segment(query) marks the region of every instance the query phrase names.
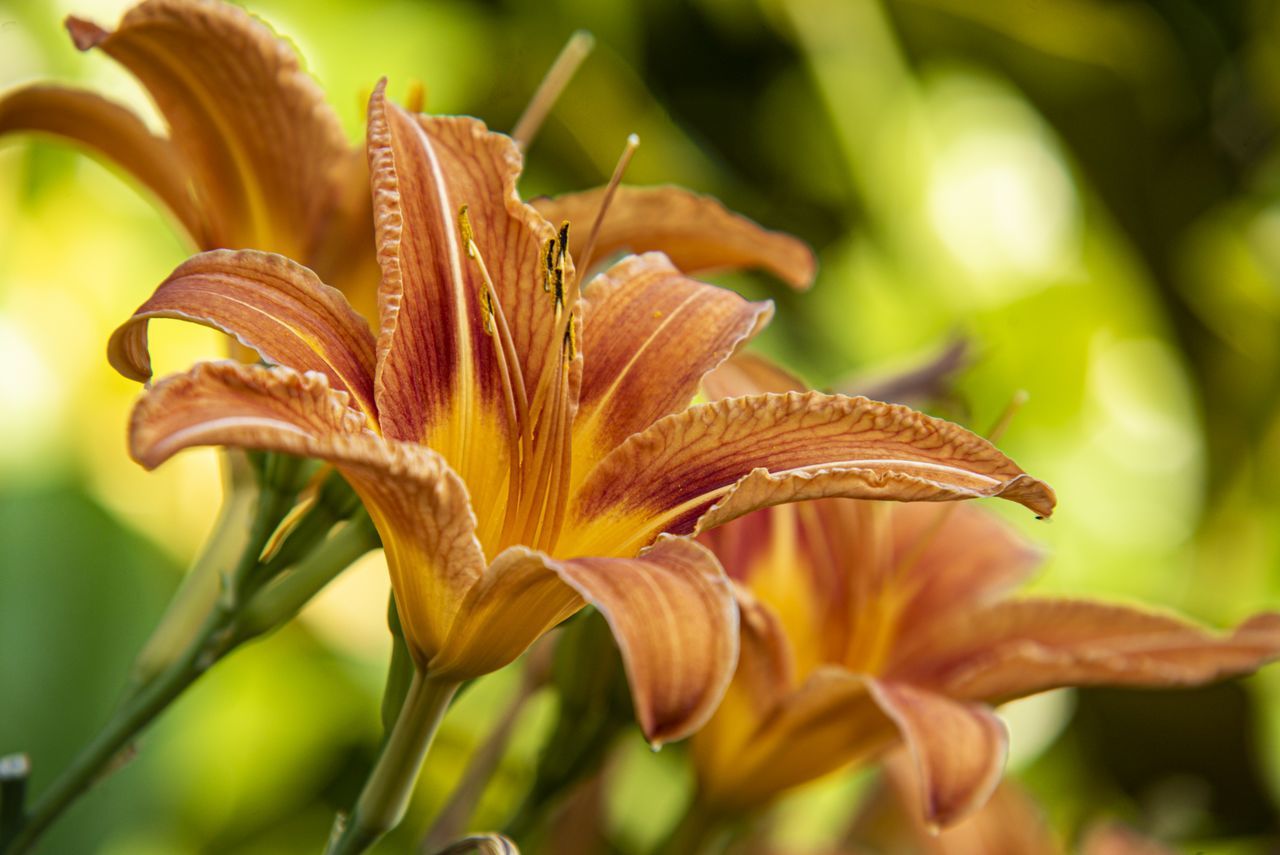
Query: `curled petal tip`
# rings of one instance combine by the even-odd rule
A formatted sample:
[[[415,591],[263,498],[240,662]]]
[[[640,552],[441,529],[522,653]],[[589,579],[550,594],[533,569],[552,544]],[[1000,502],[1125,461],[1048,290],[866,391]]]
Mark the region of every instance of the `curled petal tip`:
[[[370,95],[368,105],[370,111],[373,111],[376,105],[380,108],[385,102],[388,80],[385,75],[378,80]]]
[[[1049,485],[1027,474],[1023,474],[1012,478],[998,496],[1018,502],[1034,512],[1039,518],[1046,519],[1051,516],[1056,506],[1056,494]]]
[[[64,24],[76,48],[81,51],[86,51],[100,44],[109,36],[110,32],[89,21],[72,16],[65,18]]]

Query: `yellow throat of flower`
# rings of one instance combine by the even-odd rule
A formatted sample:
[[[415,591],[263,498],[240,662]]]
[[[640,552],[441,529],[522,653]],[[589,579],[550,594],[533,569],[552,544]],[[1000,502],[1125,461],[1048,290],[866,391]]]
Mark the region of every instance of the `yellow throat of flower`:
[[[563,529],[570,490],[575,389],[570,389],[573,367],[578,351],[581,288],[605,214],[640,140],[632,133],[615,168],[594,220],[579,266],[574,267],[569,255],[569,221],[562,222],[557,232],[546,241],[542,256],[541,288],[554,305],[553,324],[545,364],[556,369],[544,371],[531,395],[521,369],[521,362],[499,295],[478,245],[465,203],[458,212],[458,227],[465,252],[479,272],[482,284],[478,297],[484,331],[493,344],[508,426],[508,487],[500,539],[490,554],[517,543],[552,553]]]

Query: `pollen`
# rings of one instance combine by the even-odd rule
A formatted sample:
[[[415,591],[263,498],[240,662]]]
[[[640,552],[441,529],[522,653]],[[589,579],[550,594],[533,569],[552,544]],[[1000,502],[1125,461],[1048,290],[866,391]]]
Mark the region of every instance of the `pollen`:
[[[471,225],[468,214],[468,205],[465,204],[461,206],[458,215],[458,225],[461,237],[461,240],[469,258],[475,258],[474,241],[474,232]]]
[[[552,289],[552,282],[554,278],[555,258],[557,245],[557,241],[554,237],[547,240],[545,256],[543,287],[544,292],[550,293]]]

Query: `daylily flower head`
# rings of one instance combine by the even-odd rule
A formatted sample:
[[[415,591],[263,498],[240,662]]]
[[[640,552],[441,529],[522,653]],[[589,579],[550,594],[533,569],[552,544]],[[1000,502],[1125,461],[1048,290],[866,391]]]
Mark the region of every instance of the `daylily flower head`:
[[[1251,670],[1280,655],[1280,614],[1261,614],[1222,637],[1166,614],[1081,600],[1007,597],[1038,561],[1040,554],[998,518],[975,506],[941,507],[832,498],[762,510],[702,536],[701,542],[713,549],[736,584],[742,615],[741,665],[722,705],[692,744],[702,803],[711,811],[734,813],[759,807],[786,790],[905,742],[918,769],[923,813],[934,827],[953,823],[984,803],[1001,779],[1007,733],[991,706],[1056,687],[1097,684],[1160,687],[1198,684]],[[736,375],[719,374],[707,387],[718,391],[755,382],[733,365]],[[769,382],[786,382],[776,371]]]
[[[0,134],[25,131],[49,134],[77,143],[123,170],[156,196],[198,249],[253,248],[285,254],[311,266],[373,318],[377,276],[364,151],[347,142],[337,115],[314,80],[303,69],[293,48],[259,20],[234,4],[204,0],[146,0],[127,12],[114,32],[72,15],[65,24],[77,48],[102,50],[132,74],[152,97],[168,129],[158,136],[133,111],[88,91],[51,84],[26,85],[0,96]]]
[[[130,437],[135,457],[152,467],[189,445],[212,444],[252,447],[323,458],[335,464],[359,492],[382,536],[405,637],[418,667],[435,680],[464,680],[506,665],[543,633],[590,601],[606,616],[623,651],[641,724],[655,743],[686,735],[708,717],[731,676],[737,648],[737,610],[717,560],[688,536],[762,505],[829,494],[925,501],[1003,495],[1047,515],[1053,493],[986,442],[957,427],[899,407],[816,393],[752,396],[689,407],[704,374],[730,356],[768,320],[772,307],[690,279],[660,251],[625,257],[584,287],[573,256],[575,223],[552,224],[516,194],[522,159],[516,143],[471,118],[417,116],[389,102],[380,83],[370,102],[368,148],[380,281],[378,334],[311,270],[275,254],[222,251],[197,255],[178,269],[112,338],[111,361],[128,376],[147,377],[146,324],[154,316],[178,316],[223,328],[260,353],[272,368],[211,363],[157,384],[137,407]],[[721,210],[699,230],[615,229],[603,243],[670,249],[696,268],[801,263],[800,280],[813,261],[802,245]],[[619,193],[608,215],[629,223],[628,199],[652,200],[652,193]],[[674,190],[657,191],[706,211],[710,201]],[[745,252],[742,234],[759,237]]]

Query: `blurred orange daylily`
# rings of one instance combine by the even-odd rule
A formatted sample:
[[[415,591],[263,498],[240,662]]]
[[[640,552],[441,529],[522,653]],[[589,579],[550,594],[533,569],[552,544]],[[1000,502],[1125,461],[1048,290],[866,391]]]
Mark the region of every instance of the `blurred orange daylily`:
[[[1256,615],[1228,636],[1216,636],[1174,617],[1127,607],[1064,599],[1010,599],[1005,596],[1038,561],[1038,554],[994,517],[974,507],[935,508],[827,498],[753,513],[702,537],[736,583],[742,615],[741,665],[721,707],[692,742],[703,810],[731,814],[761,806],[786,789],[858,761],[872,759],[901,740],[910,748],[922,783],[923,813],[937,827],[953,823],[984,803],[1001,779],[1007,733],[990,706],[1055,687],[1094,684],[1164,686],[1195,684],[1249,671],[1280,655],[1280,614]],[[718,390],[752,385],[720,374],[707,387]]]
[[[112,340],[112,360],[129,376],[147,376],[145,329],[150,316],[172,313],[230,330],[276,367],[208,364],[157,384],[135,411],[130,440],[135,457],[150,468],[193,444],[217,444],[279,450],[333,461],[362,496],[383,539],[405,637],[420,672],[445,685],[501,668],[550,628],[590,602],[606,616],[624,654],[640,723],[653,742],[681,738],[706,721],[732,674],[737,650],[737,615],[729,585],[712,554],[686,537],[760,506],[830,494],[923,501],[1004,495],[1046,515],[1053,507],[1052,492],[983,440],[953,425],[895,406],[815,393],[752,396],[689,407],[701,378],[765,324],[772,307],[687,278],[660,252],[627,257],[580,291],[565,225],[557,229],[516,195],[521,158],[515,142],[471,118],[416,116],[388,102],[380,83],[370,102],[368,143],[381,278],[379,336],[310,270],[281,257],[255,252],[206,252],[181,265]],[[700,264],[733,267],[741,258],[702,256]]]
[[[114,33],[77,17],[68,17],[66,27],[79,50],[101,49],[136,77],[153,99],[167,126],[167,136],[155,135],[133,111],[87,91],[50,84],[33,84],[13,90],[0,99],[0,133],[27,131],[52,134],[82,145],[128,173],[157,197],[197,248],[205,249],[251,247],[302,259],[347,294],[361,308],[371,311],[378,278],[363,152],[348,144],[336,114],[313,79],[304,71],[293,48],[260,21],[232,3],[189,0],[146,0],[126,13]]]
[[[885,764],[881,780],[868,799],[848,836],[860,845],[849,852],[892,852],[901,855],[1063,855],[1069,850],[1050,827],[1041,808],[1025,790],[1012,780],[1003,780],[985,804],[951,827],[939,832],[924,817],[917,794],[920,786],[917,772],[905,751],[895,751]],[[1112,821],[1095,822],[1087,829],[1075,851],[1083,855],[1171,855],[1171,851],[1155,841]]]

